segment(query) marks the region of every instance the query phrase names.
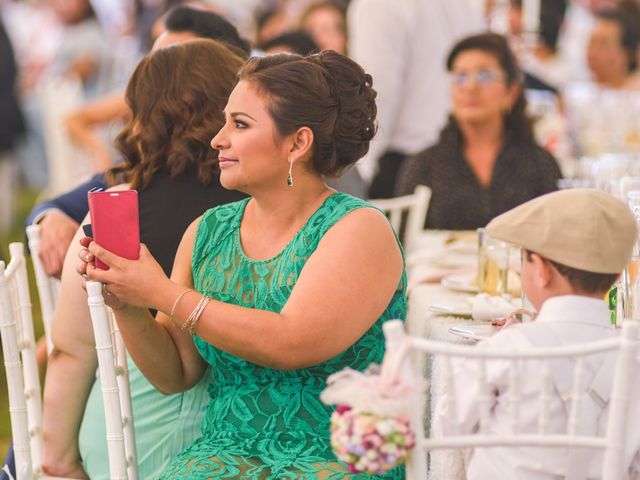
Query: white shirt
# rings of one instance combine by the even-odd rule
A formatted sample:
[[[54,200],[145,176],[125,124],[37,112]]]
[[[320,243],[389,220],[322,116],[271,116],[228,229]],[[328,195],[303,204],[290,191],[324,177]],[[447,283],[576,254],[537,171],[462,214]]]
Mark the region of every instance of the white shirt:
[[[587,49],[589,40],[595,21],[593,14],[577,1],[570,1],[558,42],[559,52],[560,57],[566,64],[568,71],[568,76],[567,81],[585,81],[590,80],[592,76],[587,63]]]
[[[358,168],[365,181],[370,182],[377,170],[377,159],[389,150],[410,155],[417,153],[436,141],[449,111],[449,85],[445,62],[449,51],[456,41],[469,34],[483,29],[482,15],[472,0],[352,0],[348,11],[349,55],[373,77],[373,88],[377,91],[378,131],[370,146],[369,154],[358,162]]]
[[[604,301],[582,296],[561,296],[548,299],[542,307],[536,321],[507,328],[485,341],[478,344],[478,348],[512,348],[541,346],[531,338],[551,337],[548,346],[570,345],[599,340],[619,334],[610,324],[608,307]],[[508,378],[507,362],[503,361],[488,361],[487,366],[487,380],[496,393],[489,424],[483,429],[479,429],[479,416],[477,400],[479,395],[475,371],[478,362],[460,361],[454,364],[454,371],[457,412],[447,411],[445,405],[446,396],[442,395],[433,417],[445,434],[466,433],[477,431],[490,434],[511,433],[510,412],[507,404]],[[467,480],[489,479],[554,480],[564,478],[569,456],[567,449],[555,448],[478,448],[473,451],[467,467]],[[519,372],[520,392],[518,432],[537,433],[540,385],[540,362],[526,361]],[[567,425],[566,410],[558,394],[553,392],[549,414],[549,430],[554,433],[565,433]],[[626,456],[627,465],[631,465],[633,458],[640,446],[640,428],[637,420],[629,430],[629,450]],[[589,456],[589,479],[601,478],[602,450],[594,450]],[[607,407],[598,420],[597,435],[605,435],[608,411]],[[637,387],[633,394],[631,418],[637,419],[639,393]]]
[[[566,59],[557,54],[555,54],[546,60],[542,60],[525,51],[520,60],[522,69],[528,73],[549,84],[557,89],[561,89],[567,84],[570,79],[571,73],[569,64],[567,64]]]

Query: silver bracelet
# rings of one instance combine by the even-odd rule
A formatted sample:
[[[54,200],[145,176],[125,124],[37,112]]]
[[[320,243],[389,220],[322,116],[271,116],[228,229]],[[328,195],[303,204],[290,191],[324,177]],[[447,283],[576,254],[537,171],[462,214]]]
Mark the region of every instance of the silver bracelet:
[[[183,297],[185,295],[190,292],[194,291],[192,288],[185,290],[179,294],[174,303],[172,307],[170,316],[172,321],[173,321],[175,313],[176,308],[179,302]]]
[[[196,323],[197,323],[205,308],[212,299],[204,294],[185,322],[181,325],[180,330],[188,330],[190,334],[194,335]]]

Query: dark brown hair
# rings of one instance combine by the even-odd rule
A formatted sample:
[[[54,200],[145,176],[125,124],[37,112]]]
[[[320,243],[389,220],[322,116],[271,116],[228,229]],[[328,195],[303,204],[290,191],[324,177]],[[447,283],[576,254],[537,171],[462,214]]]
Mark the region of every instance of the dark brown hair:
[[[478,50],[492,55],[498,62],[506,77],[506,82],[508,86],[515,84],[523,84],[523,74],[514,55],[509,46],[505,37],[494,33],[484,33],[467,37],[459,41],[452,49],[448,56],[446,63],[447,70],[451,72],[456,59],[461,53],[472,50]],[[505,126],[515,134],[521,140],[534,140],[532,123],[526,112],[527,104],[522,88],[510,111],[505,116]]]
[[[606,10],[598,12],[596,16],[598,19],[615,23],[619,27],[620,33],[620,40],[621,46],[626,52],[628,59],[627,67],[629,72],[634,72],[638,66],[638,51],[640,44],[640,31],[637,23],[640,16],[640,11],[637,5],[628,2],[624,2],[615,10]]]
[[[570,284],[576,291],[591,294],[606,293],[616,281],[620,274],[610,274],[596,273],[570,267],[560,263],[556,262],[538,254],[543,260],[550,263]],[[531,251],[525,250],[527,261],[531,261]]]
[[[125,97],[132,113],[131,119],[124,127],[116,138],[116,146],[124,158],[124,162],[112,168],[107,174],[108,183],[114,183],[119,173],[135,189],[143,189],[149,185],[154,173],[164,170],[174,177],[181,174],[191,165],[196,166],[199,180],[205,185],[209,184],[218,173],[217,152],[210,148],[210,140],[224,124],[223,110],[229,95],[236,83],[236,75],[243,61],[229,49],[216,41],[205,39],[198,39],[157,50],[145,56],[137,66],[128,84]]]
[[[354,163],[368,152],[369,144],[376,131],[375,119],[377,111],[375,101],[376,93],[372,86],[372,79],[358,64],[344,56],[331,50],[307,57],[291,54],[282,54],[250,59],[240,71],[239,79],[254,83],[260,91],[266,95],[270,114],[281,137],[289,135],[302,127],[310,127],[314,136],[312,166],[321,175],[335,176]]]

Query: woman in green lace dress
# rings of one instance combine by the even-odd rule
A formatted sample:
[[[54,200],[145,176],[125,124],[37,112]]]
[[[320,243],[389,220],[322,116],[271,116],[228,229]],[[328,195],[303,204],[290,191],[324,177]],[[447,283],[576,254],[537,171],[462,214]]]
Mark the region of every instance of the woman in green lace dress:
[[[79,272],[106,284],[108,296],[131,356],[150,381],[162,392],[182,391],[197,382],[210,364],[210,401],[202,427],[202,437],[181,453],[165,474],[166,479],[244,478],[253,479],[357,479],[334,456],[329,445],[329,409],[318,400],[328,375],[348,366],[359,370],[383,358],[384,340],[380,325],[387,320],[406,316],[404,261],[399,243],[385,217],[365,202],[327,188],[323,176],[335,176],[364,155],[375,132],[375,96],[370,77],[355,62],[331,51],[309,57],[285,55],[251,59],[241,70],[238,83],[225,108],[226,124],[211,142],[218,151],[222,186],[249,193],[250,199],[209,210],[189,227],[178,251],[171,279],[166,278],[143,245],[139,261],[121,259],[86,239]],[[111,266],[108,272],[94,269],[94,256]],[[403,479],[403,469],[398,468],[384,478]],[[159,312],[154,322],[144,307],[152,307]]]

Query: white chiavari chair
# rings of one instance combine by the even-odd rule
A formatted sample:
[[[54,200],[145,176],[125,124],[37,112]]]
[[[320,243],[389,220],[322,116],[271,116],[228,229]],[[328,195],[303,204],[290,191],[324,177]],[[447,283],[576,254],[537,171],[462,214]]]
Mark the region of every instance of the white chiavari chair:
[[[87,284],[88,301],[94,332],[104,402],[110,475],[111,480],[136,480],[138,475],[137,468],[137,458],[127,365],[126,350],[116,323],[104,301],[102,283],[90,281]]]
[[[603,451],[602,480],[617,480],[628,477],[624,459],[626,453],[631,393],[637,369],[639,347],[637,322],[625,321],[621,334],[612,338],[574,346],[534,347],[499,351],[431,341],[406,335],[400,321],[385,322],[386,351],[382,370],[400,362],[399,375],[419,376],[415,368],[416,361],[408,352],[423,352],[442,362],[443,375],[447,390],[447,411],[455,411],[455,396],[453,390],[452,359],[463,359],[477,363],[478,371],[477,381],[481,394],[477,400],[481,425],[489,420],[492,392],[488,387],[486,362],[497,359],[510,362],[508,403],[513,427],[511,433],[496,435],[481,433],[425,438],[423,416],[423,411],[416,409],[410,420],[412,428],[416,435],[416,445],[407,463],[407,480],[424,480],[427,476],[426,452],[444,449],[456,449],[482,447],[546,447],[573,448],[567,452],[586,451],[586,457],[575,456],[571,458],[588,458],[591,452],[599,450]],[[586,361],[588,357],[616,352],[615,364],[605,377],[613,379],[609,390],[607,430],[604,436],[584,432],[580,416],[589,409],[594,386],[589,383]],[[516,427],[519,416],[517,365],[527,361],[541,362],[538,428],[536,433],[524,432]],[[549,433],[549,410],[554,389],[551,366],[556,359],[574,359],[572,393],[568,408],[567,433]],[[597,395],[598,400],[606,402],[606,398]]]
[[[423,185],[417,185],[413,194],[390,198],[380,199],[371,199],[370,202],[385,213],[395,231],[400,234],[403,224],[404,218],[404,230],[401,239],[402,244],[407,252],[411,249],[420,235],[423,231],[431,195],[431,189]]]
[[[43,476],[41,462],[42,438],[42,404],[40,383],[36,356],[33,323],[29,293],[24,246],[20,243],[12,243],[9,247],[11,258],[9,264],[5,266],[4,262],[0,262],[0,329],[7,380],[10,413],[17,480],[44,479],[53,480],[57,477]]]
[[[38,293],[40,301],[42,318],[47,346],[48,353],[51,353],[53,346],[51,339],[51,327],[55,306],[59,297],[60,287],[60,281],[47,275],[42,264],[39,256],[40,244],[40,225],[31,225],[26,228],[26,232],[33,265]]]

